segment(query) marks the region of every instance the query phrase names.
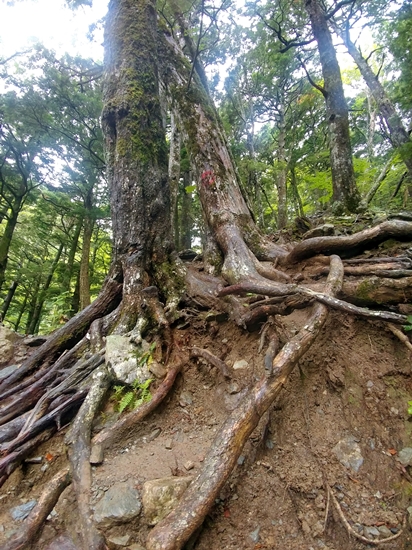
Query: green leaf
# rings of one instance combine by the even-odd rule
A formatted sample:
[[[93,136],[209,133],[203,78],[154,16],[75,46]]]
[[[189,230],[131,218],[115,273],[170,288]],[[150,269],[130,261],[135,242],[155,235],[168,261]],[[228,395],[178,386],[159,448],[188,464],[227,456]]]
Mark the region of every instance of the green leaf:
[[[186,193],[191,193],[195,191],[196,189],[196,185],[192,185],[190,186],[186,186],[185,189]]]

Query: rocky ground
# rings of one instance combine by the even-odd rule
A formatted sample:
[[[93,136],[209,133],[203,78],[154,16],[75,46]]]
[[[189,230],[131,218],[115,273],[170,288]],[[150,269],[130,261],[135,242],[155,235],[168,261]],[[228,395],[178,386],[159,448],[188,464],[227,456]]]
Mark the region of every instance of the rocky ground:
[[[373,547],[382,540],[389,539],[383,547],[389,549],[411,549],[412,476],[412,421],[407,411],[412,395],[411,352],[385,325],[332,311],[319,338],[301,362],[275,403],[248,441],[236,468],[200,531],[187,547],[199,550],[242,549],[311,550],[350,550]],[[93,500],[95,518],[112,548],[143,550],[147,532],[173,500],[177,498],[200,469],[207,450],[223,421],[256,380],[264,374],[263,352],[259,353],[260,333],[243,331],[231,322],[206,314],[176,332],[182,349],[194,346],[206,349],[223,359],[230,368],[231,378],[226,380],[219,371],[201,359],[193,359],[186,364],[169,397],[156,412],[120,438],[106,451],[103,463],[93,466]],[[20,526],[52,477],[67,461],[63,442],[67,427],[62,427],[58,435],[38,448],[2,487],[0,498],[0,541],[5,543]],[[79,549],[73,491],[69,485],[48,518],[42,534],[32,545],[36,550]],[[0,339],[2,375],[35,349],[29,345],[39,343],[2,330]],[[307,317],[306,311],[295,311],[292,315],[277,318],[279,333],[284,343],[302,327]],[[95,426],[96,431],[117,417],[116,404],[110,399]]]

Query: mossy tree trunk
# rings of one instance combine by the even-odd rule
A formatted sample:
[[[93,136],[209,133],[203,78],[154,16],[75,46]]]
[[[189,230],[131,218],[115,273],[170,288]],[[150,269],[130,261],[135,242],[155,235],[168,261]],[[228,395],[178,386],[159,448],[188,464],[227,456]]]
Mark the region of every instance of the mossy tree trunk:
[[[130,330],[137,320],[141,303],[140,290],[151,285],[162,282],[162,273],[173,249],[170,212],[170,195],[168,185],[168,155],[160,105],[158,76],[156,4],[154,0],[111,0],[105,28],[105,58],[104,103],[102,120],[105,137],[106,157],[113,228],[114,261],[120,263],[123,273],[123,290],[122,313],[117,330]]]
[[[238,178],[219,119],[209,96],[196,72],[191,72],[190,62],[184,55],[178,43],[167,31],[159,32],[159,42],[161,50],[161,79],[171,103],[170,107],[176,112],[180,114],[179,123],[194,169],[198,193],[207,224],[224,257],[222,272],[228,281],[233,282],[249,277],[256,277],[257,273],[263,274],[262,268],[257,259],[271,259],[285,254],[283,249],[265,241],[259,232],[241,191]],[[188,89],[189,74],[193,75]]]

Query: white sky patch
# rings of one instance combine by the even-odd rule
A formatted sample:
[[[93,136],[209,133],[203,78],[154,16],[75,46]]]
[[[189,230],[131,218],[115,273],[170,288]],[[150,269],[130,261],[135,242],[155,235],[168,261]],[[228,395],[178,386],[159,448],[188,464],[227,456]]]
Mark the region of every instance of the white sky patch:
[[[40,42],[60,55],[66,52],[72,55],[80,55],[84,57],[91,57],[97,61],[103,60],[103,35],[99,36],[95,42],[90,42],[87,38],[89,26],[103,17],[107,11],[108,0],[94,0],[93,7],[81,7],[74,11],[68,9],[64,4],[64,0],[16,0],[13,5],[7,5],[6,0],[0,0],[0,54],[4,57],[8,57],[19,51],[27,49],[35,43]]]

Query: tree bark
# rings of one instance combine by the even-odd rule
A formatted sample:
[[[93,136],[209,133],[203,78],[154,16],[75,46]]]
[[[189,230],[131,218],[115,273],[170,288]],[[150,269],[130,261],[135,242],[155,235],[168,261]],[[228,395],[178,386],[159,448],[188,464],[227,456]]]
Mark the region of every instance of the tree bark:
[[[173,250],[170,210],[170,192],[168,184],[168,155],[159,96],[156,5],[155,0],[111,0],[105,26],[105,53],[104,102],[102,121],[105,138],[106,161],[109,186],[113,233],[114,259],[120,262],[123,272],[123,290],[122,313],[116,330],[125,331],[133,329],[136,325],[142,301],[139,291],[153,284],[153,276],[164,295],[168,296],[170,280],[168,276],[170,255]]]
[[[82,252],[80,265],[79,286],[80,310],[81,310],[88,306],[91,300],[90,293],[90,284],[89,263],[91,242],[93,231],[94,222],[92,210],[93,210],[93,189],[89,188],[86,192],[84,203],[85,212],[83,228]]]
[[[350,39],[349,30],[345,33],[339,33],[344,41],[350,55],[351,55],[371,92],[387,125],[392,143],[395,148],[399,150],[400,155],[407,168],[409,176],[412,180],[412,144],[408,133],[404,126],[400,117],[397,113],[395,108],[378,78],[373,72],[371,68],[358,49]]]
[[[192,76],[190,91],[186,90],[191,66],[177,43],[171,35],[164,31],[159,36],[162,66],[161,78],[171,100],[173,110],[180,113],[179,124],[196,172],[198,194],[205,215],[206,223],[212,232],[224,257],[222,272],[227,280],[233,282],[247,276],[256,277],[257,272],[262,269],[256,258],[271,259],[285,254],[283,249],[271,243],[266,242],[257,229],[250,211],[241,193],[237,174],[215,109],[196,72]]]
[[[325,98],[330,140],[330,157],[332,174],[333,194],[332,199],[335,204],[335,208],[338,212],[342,207],[349,212],[355,212],[359,202],[359,195],[357,191],[352,159],[352,152],[349,128],[348,108],[344,95],[340,69],[325,15],[319,0],[305,0],[306,9],[309,15],[313,34],[317,42],[324,82],[324,90],[323,94]]]

